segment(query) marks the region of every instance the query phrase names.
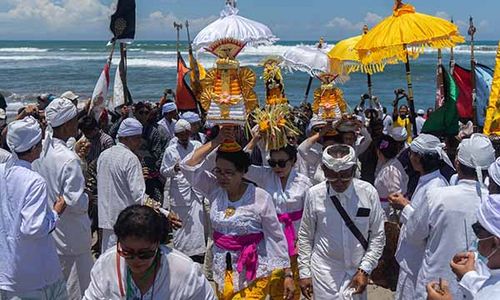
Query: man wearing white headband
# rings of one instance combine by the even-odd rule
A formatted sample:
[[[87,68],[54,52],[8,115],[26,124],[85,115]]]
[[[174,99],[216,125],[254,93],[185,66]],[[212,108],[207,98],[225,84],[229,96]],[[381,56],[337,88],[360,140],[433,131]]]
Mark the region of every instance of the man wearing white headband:
[[[173,143],[166,149],[162,159],[161,174],[171,183],[166,187],[170,198],[170,209],[189,225],[181,228],[173,232],[173,242],[174,248],[189,256],[196,262],[203,264],[204,260],[204,255],[206,250],[204,228],[205,221],[203,209],[203,195],[196,191],[186,179],[180,169],[179,164],[186,156],[203,145],[199,142],[191,139],[191,124],[182,118],[175,123],[175,133],[176,137],[172,139]]]
[[[366,289],[369,275],[377,265],[385,244],[384,215],[377,192],[373,186],[366,182],[354,178],[357,161],[354,148],[346,145],[333,145],[325,149],[322,160],[322,167],[325,174],[326,180],[310,189],[306,195],[302,220],[298,236],[300,286],[304,295],[310,298],[314,293],[314,299],[344,299],[347,295],[358,294],[357,299],[367,299]],[[355,229],[347,227],[346,222],[355,224]]]
[[[80,298],[90,282],[90,273],[93,263],[91,252],[91,237],[90,220],[88,216],[88,197],[85,191],[85,179],[81,167],[80,160],[76,153],[67,147],[68,139],[76,137],[78,125],[77,110],[71,101],[59,98],[53,100],[45,109],[48,126],[42,155],[36,162],[34,166],[36,171],[38,171],[47,182],[49,202],[52,206],[56,198],[62,196],[68,206],[53,234],[55,239],[64,277],[67,282],[67,286],[70,299]]]
[[[102,152],[98,159],[97,166],[98,214],[99,228],[103,230],[103,235],[101,253],[116,245],[116,236],[114,235],[113,228],[119,214],[125,208],[134,204],[141,204],[145,197],[145,182],[141,164],[135,152],[141,147],[143,127],[139,121],[133,118],[128,118],[122,121],[117,134],[118,144]]]
[[[400,220],[403,225],[401,229],[398,246],[396,253],[396,259],[400,266],[396,295],[395,299],[404,299],[411,300],[415,299],[415,287],[417,280],[417,276],[422,264],[426,243],[422,238],[418,236],[420,228],[427,228],[431,226],[428,213],[431,200],[427,197],[428,191],[438,187],[444,187],[448,185],[447,180],[441,175],[440,170],[443,161],[451,164],[443,148],[444,146],[437,137],[427,134],[421,134],[413,140],[410,146],[410,161],[414,170],[420,174],[418,184],[411,198],[411,203],[406,197],[400,193],[390,195],[388,200],[395,209],[401,210]]]
[[[191,138],[194,140],[198,141],[203,144],[206,142],[206,135],[203,133],[199,132],[201,128],[201,120],[200,116],[196,113],[188,111],[181,115],[181,119],[183,119],[189,122],[191,126]]]
[[[52,210],[49,206],[46,182],[39,174],[32,170],[32,162],[39,158],[42,148],[42,131],[37,121],[31,117],[27,117],[21,120],[14,121],[8,125],[7,144],[13,152],[13,156],[6,164],[0,164],[0,256],[0,299],[67,299],[66,287],[58,257],[54,240],[51,234],[65,208],[65,202],[61,197],[52,199]]]
[[[168,143],[175,136],[174,129],[175,124],[178,118],[177,106],[172,102],[167,102],[162,107],[162,114],[163,118],[158,122],[160,132],[164,137]]]
[[[481,134],[473,134],[470,139],[463,140],[459,145],[455,165],[459,180],[458,185],[445,187],[435,187],[427,192],[428,207],[419,207],[407,222],[406,236],[413,244],[420,243],[425,243],[425,252],[417,280],[415,291],[415,299],[427,299],[426,285],[431,281],[441,278],[450,282],[450,291],[455,299],[462,299],[463,295],[459,288],[454,275],[449,268],[449,260],[457,253],[464,250],[471,241],[472,231],[464,232],[464,225],[468,228],[477,221],[476,213],[480,205],[488,196],[488,190],[481,182],[486,171],[495,159],[493,146],[488,138]]]
[[[500,158],[496,158],[498,159],[488,168],[489,182],[488,188],[489,190],[490,195],[493,194],[500,194]]]
[[[478,222],[471,226],[477,239],[477,247],[474,252],[461,252],[454,256],[451,262],[451,268],[457,277],[460,286],[467,298],[466,299],[488,300],[493,299],[498,299],[500,292],[500,195],[492,195],[482,203],[477,213]],[[433,282],[427,285],[430,300],[444,300],[453,299],[445,283],[444,295],[436,291],[434,287],[437,282]]]

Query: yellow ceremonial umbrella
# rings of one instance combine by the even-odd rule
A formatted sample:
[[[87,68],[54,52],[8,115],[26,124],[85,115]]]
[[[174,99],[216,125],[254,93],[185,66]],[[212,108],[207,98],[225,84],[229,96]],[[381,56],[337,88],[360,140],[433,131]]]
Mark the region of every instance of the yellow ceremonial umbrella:
[[[355,48],[358,42],[362,39],[363,35],[359,35],[354,37],[348,38],[338,42],[329,52],[328,55],[330,59],[330,65],[331,73],[335,74],[348,75],[353,72],[361,72],[367,74],[368,92],[370,99],[372,98],[372,87],[371,76],[373,73],[382,72],[385,66],[385,62],[363,65],[361,62],[361,58]],[[368,32],[368,27],[366,24],[363,29],[365,34]]]
[[[403,61],[406,65],[406,77],[408,88],[408,100],[411,112],[412,121],[414,126],[414,134],[416,134],[415,112],[410,68],[409,57],[416,59],[423,51],[425,47],[429,47],[439,49],[452,47],[465,41],[460,34],[457,26],[450,22],[441,18],[416,12],[414,7],[408,4],[403,4],[401,0],[396,0],[392,15],[383,20],[362,37],[355,47],[359,54],[363,64],[381,63],[393,60]]]

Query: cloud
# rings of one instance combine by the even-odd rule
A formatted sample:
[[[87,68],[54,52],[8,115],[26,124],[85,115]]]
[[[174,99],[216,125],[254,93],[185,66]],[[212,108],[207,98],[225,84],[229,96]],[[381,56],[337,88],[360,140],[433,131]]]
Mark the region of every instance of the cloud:
[[[171,12],[167,13],[160,11],[154,11],[145,19],[138,23],[138,34],[141,34],[143,39],[156,38],[160,37],[165,38],[175,38],[175,30],[172,23],[180,23],[184,25],[186,20],[189,20],[189,26],[192,39],[196,33],[210,23],[217,19],[217,16],[213,16],[192,19],[184,17],[180,17]]]
[[[382,17],[372,12],[368,12],[365,16],[362,21],[354,22],[343,17],[335,17],[329,21],[326,25],[327,28],[333,28],[341,30],[347,32],[351,33],[352,32],[356,32],[361,33],[362,29],[365,24],[371,27],[375,25],[382,20]]]

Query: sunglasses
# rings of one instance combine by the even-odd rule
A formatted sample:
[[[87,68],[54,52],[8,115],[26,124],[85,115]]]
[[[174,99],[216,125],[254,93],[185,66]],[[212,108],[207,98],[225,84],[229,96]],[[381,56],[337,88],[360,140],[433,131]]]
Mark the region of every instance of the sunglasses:
[[[272,160],[268,160],[268,163],[271,168],[275,168],[277,166],[281,168],[287,167],[286,166],[286,165],[289,160],[278,160],[280,161]]]
[[[145,251],[141,251],[136,253],[131,251],[126,251],[117,246],[117,251],[120,256],[126,259],[133,260],[131,259],[137,258],[141,260],[151,259],[152,258],[157,254],[158,248],[154,250]]]
[[[338,178],[327,178],[327,181],[332,182],[341,182],[346,183],[352,180],[352,177],[346,178],[340,178],[336,177]]]

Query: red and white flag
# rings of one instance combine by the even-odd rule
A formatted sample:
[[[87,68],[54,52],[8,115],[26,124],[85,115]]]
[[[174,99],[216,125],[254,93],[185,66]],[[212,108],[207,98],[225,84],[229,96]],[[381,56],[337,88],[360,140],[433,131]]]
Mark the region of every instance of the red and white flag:
[[[96,120],[98,120],[106,106],[106,102],[110,81],[110,73],[109,75],[110,68],[110,64],[108,61],[105,65],[97,82],[92,95],[90,110]]]

